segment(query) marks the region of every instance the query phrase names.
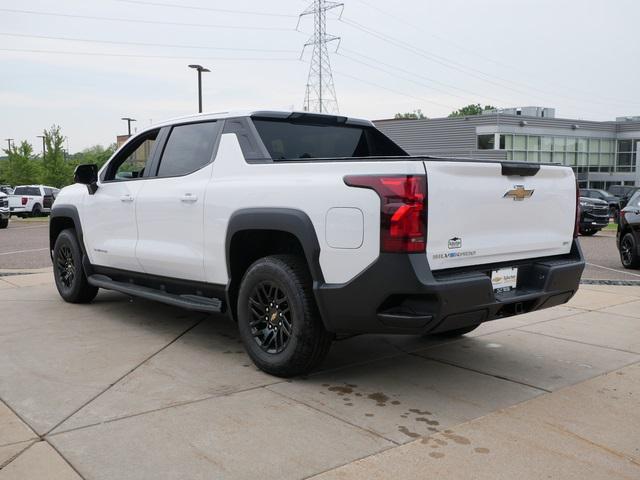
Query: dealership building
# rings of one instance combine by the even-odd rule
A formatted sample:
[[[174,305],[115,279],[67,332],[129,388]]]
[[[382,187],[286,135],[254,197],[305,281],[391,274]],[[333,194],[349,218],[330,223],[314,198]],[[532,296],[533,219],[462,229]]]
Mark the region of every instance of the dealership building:
[[[376,126],[411,154],[447,157],[521,161],[562,164],[573,167],[581,187],[606,189],[613,184],[640,185],[640,117],[620,117],[613,121],[591,121],[556,118],[554,109],[542,107],[522,107],[484,112],[480,115],[461,117],[430,119],[393,119],[375,121]]]

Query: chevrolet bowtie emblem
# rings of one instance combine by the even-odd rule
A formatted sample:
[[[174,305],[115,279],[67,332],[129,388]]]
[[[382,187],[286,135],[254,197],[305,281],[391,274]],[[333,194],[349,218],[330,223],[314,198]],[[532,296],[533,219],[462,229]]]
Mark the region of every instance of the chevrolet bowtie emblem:
[[[526,190],[523,185],[515,185],[514,189],[510,190],[504,194],[503,198],[512,198],[516,201],[522,201],[527,198],[530,198],[533,194],[535,190]]]

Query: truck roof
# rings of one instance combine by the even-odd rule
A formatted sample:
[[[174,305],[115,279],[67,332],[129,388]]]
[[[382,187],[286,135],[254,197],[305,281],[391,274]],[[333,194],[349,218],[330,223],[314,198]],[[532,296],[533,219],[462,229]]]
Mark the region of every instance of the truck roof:
[[[258,117],[279,118],[283,119],[292,118],[320,118],[329,119],[334,118],[337,123],[345,123],[370,126],[374,126],[372,122],[366,119],[321,113],[302,112],[289,110],[231,110],[220,112],[208,112],[173,118],[152,125],[144,130],[151,129],[183,122],[214,120],[242,117]]]

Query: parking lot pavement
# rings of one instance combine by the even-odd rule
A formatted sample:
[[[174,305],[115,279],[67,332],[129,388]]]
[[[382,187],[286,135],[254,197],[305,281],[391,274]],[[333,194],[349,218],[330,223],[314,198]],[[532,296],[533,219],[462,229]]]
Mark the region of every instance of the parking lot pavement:
[[[68,305],[59,299],[49,273],[4,278],[0,298],[0,464],[0,479],[151,478],[256,478],[300,479],[318,475],[323,478],[417,478],[438,475],[453,478],[525,478],[640,478],[640,358],[639,327],[640,287],[587,286],[566,306],[488,323],[460,340],[403,336],[362,336],[336,342],[322,370],[307,377],[284,380],[259,372],[246,356],[232,322],[103,291],[92,305]]]
[[[12,216],[7,229],[0,230],[0,270],[13,269],[21,271],[52,266],[48,251],[49,244],[48,229],[48,220],[46,217],[22,220]]]
[[[583,279],[607,280],[620,280],[636,282],[640,282],[640,270],[628,270],[623,268],[620,260],[619,253],[616,247],[616,242],[615,231],[602,231],[591,237],[580,237],[580,241],[587,264],[583,275]]]

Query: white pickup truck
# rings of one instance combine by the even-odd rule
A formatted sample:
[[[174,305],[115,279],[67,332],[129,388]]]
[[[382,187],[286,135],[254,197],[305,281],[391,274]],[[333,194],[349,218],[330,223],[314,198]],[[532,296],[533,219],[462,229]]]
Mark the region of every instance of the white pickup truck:
[[[584,264],[576,229],[576,182],[571,168],[551,165],[412,157],[365,120],[307,113],[260,111],[256,112],[207,114],[173,120],[150,128],[130,139],[98,172],[95,164],[77,167],[75,185],[62,189],[51,212],[50,246],[58,292],[68,302],[91,302],[100,287],[208,313],[224,312],[236,320],[246,349],[258,367],[277,376],[291,376],[309,371],[320,363],[335,336],[365,333],[388,333],[461,335],[488,321],[566,303],[577,291]]]
[[[9,203],[11,215],[23,217],[32,216],[36,217],[50,212],[52,206],[59,189],[52,187],[37,185],[24,185],[20,186],[16,186],[12,195],[9,196]]]

